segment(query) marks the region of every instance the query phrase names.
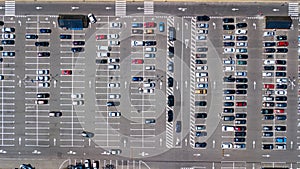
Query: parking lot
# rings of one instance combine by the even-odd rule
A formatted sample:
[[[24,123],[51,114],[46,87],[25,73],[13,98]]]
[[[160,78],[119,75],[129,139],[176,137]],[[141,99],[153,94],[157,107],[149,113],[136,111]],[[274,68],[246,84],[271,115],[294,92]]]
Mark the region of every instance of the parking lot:
[[[289,54],[295,52],[293,30],[264,30],[261,18],[235,17],[192,17],[183,19],[178,17],[96,17],[98,21],[85,30],[63,30],[56,27],[57,18],[53,16],[30,16],[19,18],[21,24],[14,18],[4,18],[4,27],[17,29],[2,39],[14,39],[14,44],[3,43],[1,76],[2,94],[2,144],[8,146],[47,147],[56,146],[64,148],[89,147],[105,148],[105,153],[130,154],[130,148],[135,148],[139,157],[149,153],[155,154],[155,149],[164,147],[168,149],[189,146],[195,151],[202,153],[202,149],[223,149],[227,151],[259,149],[266,152],[271,149],[284,151],[294,149],[288,123],[292,119],[288,115],[289,98],[294,101],[294,94],[289,94],[292,90],[293,83],[297,78],[293,71],[289,71]],[[24,126],[23,130],[15,130],[15,121]],[[23,114],[17,114],[15,110],[21,111],[23,106]],[[188,66],[187,72],[181,62]],[[145,147],[150,151],[144,152]],[[260,104],[252,105],[256,101]]]

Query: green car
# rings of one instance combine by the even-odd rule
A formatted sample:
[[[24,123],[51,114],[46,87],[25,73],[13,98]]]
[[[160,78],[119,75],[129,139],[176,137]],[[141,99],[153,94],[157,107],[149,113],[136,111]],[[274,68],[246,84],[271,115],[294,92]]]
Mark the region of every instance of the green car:
[[[247,65],[247,61],[239,61],[241,60],[237,61],[237,64],[240,65]]]

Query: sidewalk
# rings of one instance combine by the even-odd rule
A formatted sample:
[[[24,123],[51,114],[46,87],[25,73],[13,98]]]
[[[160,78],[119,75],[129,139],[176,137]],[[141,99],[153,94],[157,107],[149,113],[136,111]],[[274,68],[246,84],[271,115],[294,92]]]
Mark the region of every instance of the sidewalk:
[[[285,0],[254,0],[256,1],[250,0],[191,0],[187,2],[197,2],[202,3],[200,2],[211,3],[219,3],[217,2],[224,3],[232,2],[243,3],[255,2],[266,3],[282,3],[295,2],[299,2],[296,0],[289,0],[291,1]],[[68,2],[115,2],[115,0],[62,0],[41,0],[16,0],[16,2],[63,2],[61,3]],[[188,1],[182,0],[153,0],[153,2],[186,2]],[[133,2],[144,2],[144,0],[127,0],[128,3]]]

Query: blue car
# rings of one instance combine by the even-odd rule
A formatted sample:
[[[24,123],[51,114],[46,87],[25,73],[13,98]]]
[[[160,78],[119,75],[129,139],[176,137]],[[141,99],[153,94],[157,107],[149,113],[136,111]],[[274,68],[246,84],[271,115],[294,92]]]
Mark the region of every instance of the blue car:
[[[286,137],[277,137],[276,140],[276,142],[283,143],[284,142],[285,144],[286,140]]]
[[[164,32],[164,22],[160,22],[159,25],[159,30],[160,32]]]
[[[143,23],[132,23],[132,28],[142,28],[143,27]]]
[[[70,35],[61,34],[60,37],[60,39],[71,39],[73,37]]]
[[[40,29],[40,33],[51,33],[51,29]]]
[[[143,77],[132,77],[132,81],[143,81]]]

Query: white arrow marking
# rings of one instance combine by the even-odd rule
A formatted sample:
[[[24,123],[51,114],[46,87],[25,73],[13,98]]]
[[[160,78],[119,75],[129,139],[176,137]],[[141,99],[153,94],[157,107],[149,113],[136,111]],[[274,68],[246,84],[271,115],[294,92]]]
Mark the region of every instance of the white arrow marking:
[[[213,148],[215,148],[215,140],[213,140]]]
[[[177,80],[176,90],[177,88],[177,91],[179,87],[178,82]]]
[[[123,141],[124,147],[126,147],[126,140]]]
[[[88,141],[89,147],[91,144],[91,139],[89,139]]]
[[[162,89],[162,82],[160,82],[160,89]]]
[[[54,137],[53,141],[55,147],[56,145],[56,139]]]
[[[293,141],[291,141],[291,149],[293,149]]]
[[[125,81],[125,89],[127,86],[127,81]]]
[[[216,82],[214,80],[213,85],[215,89],[216,87]]]
[[[252,164],[252,169],[255,169],[255,163]]]
[[[256,81],[253,82],[254,87],[254,91],[256,88]]]
[[[21,137],[19,137],[19,145],[21,145]]]
[[[54,88],[56,88],[56,86],[57,80],[54,80]]]
[[[186,137],[185,142],[185,146],[187,146],[188,142]]]
[[[252,146],[254,150],[255,146],[255,141],[253,141],[253,146]]]
[[[180,30],[179,25],[179,23],[177,23],[177,31],[179,31]]]
[[[262,157],[266,157],[269,158],[271,156],[268,154],[264,154],[266,155],[262,155]]]
[[[198,157],[202,155],[198,153],[199,154],[194,154],[192,155]]]
[[[231,155],[229,154],[224,154],[224,156],[229,157]]]
[[[214,21],[213,24],[214,29],[216,29],[216,23]]]
[[[139,7],[137,7],[137,10],[143,10],[145,8]]]
[[[21,21],[19,19],[18,22],[20,25],[21,27]]]
[[[162,145],[162,138],[159,139],[160,145],[161,147]]]
[[[89,86],[91,89],[91,81],[89,81]]]
[[[238,11],[240,9],[236,8],[232,8],[232,11]]]
[[[256,23],[253,23],[254,29],[256,29]]]
[[[21,81],[20,79],[18,83],[19,87],[21,87]]]
[[[187,89],[187,81],[185,81],[185,85]]]

